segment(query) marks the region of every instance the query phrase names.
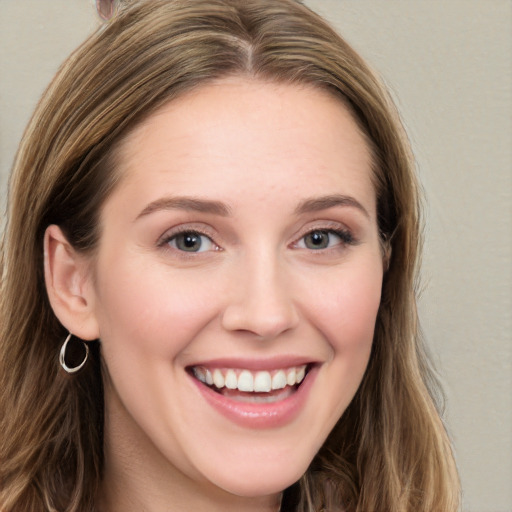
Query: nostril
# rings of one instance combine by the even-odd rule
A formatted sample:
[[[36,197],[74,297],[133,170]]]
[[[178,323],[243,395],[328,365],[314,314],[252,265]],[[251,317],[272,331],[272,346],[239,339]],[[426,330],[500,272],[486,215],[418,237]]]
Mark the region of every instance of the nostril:
[[[273,307],[267,303],[258,305],[253,303],[251,304],[234,304],[226,308],[222,316],[222,323],[224,328],[229,331],[234,331],[250,333],[257,339],[262,341],[275,339],[282,334],[294,328],[298,322],[298,316],[292,305],[290,304]]]
[[[274,261],[269,261],[270,257],[258,255],[243,265],[243,275],[238,275],[229,289],[221,316],[221,322],[224,329],[228,331],[251,334],[258,340],[272,340],[284,333],[293,329],[298,325],[300,316],[293,294],[293,288],[287,280],[287,273]]]

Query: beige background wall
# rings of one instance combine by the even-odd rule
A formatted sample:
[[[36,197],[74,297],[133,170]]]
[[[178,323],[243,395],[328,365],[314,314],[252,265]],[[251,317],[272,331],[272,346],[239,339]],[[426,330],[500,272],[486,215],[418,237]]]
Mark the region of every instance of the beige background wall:
[[[395,95],[412,139],[428,201],[421,313],[423,326],[442,376],[447,395],[447,423],[455,445],[464,489],[464,512],[512,512],[512,0],[311,0],[306,2],[327,17],[384,77]],[[63,59],[98,23],[91,0],[0,0],[0,197],[5,198],[7,176],[18,141],[36,101]]]

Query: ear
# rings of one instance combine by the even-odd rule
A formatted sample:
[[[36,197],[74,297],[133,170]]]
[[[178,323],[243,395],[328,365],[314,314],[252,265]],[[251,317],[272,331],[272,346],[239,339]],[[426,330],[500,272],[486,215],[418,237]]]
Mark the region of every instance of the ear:
[[[44,240],[44,261],[45,283],[50,303],[55,314],[63,326],[76,336],[84,340],[91,340],[99,338],[99,330],[94,310],[95,294],[89,260],[75,250],[67,240],[59,227],[51,224],[46,230]]]

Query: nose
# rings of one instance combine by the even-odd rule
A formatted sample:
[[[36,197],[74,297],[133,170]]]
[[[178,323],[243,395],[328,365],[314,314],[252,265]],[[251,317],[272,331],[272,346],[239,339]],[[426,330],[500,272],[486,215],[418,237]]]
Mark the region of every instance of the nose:
[[[254,257],[251,262],[244,262],[232,278],[228,300],[222,316],[222,324],[225,330],[251,333],[263,340],[270,340],[296,327],[299,321],[299,316],[292,292],[289,280],[277,262],[270,258],[260,257]]]

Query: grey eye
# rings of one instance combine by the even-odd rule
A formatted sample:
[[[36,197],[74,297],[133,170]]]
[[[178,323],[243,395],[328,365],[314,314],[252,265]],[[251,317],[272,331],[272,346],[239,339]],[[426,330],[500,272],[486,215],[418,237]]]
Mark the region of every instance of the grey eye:
[[[330,242],[330,233],[326,231],[314,231],[304,236],[304,245],[309,249],[323,249],[328,247]]]
[[[316,229],[304,235],[297,244],[297,247],[312,250],[319,250],[331,248],[337,246],[349,245],[354,243],[354,241],[351,234],[342,230],[320,229]]]
[[[171,237],[168,242],[169,245],[181,251],[195,253],[208,251],[212,250],[214,245],[210,238],[197,232],[190,231],[177,234]]]

